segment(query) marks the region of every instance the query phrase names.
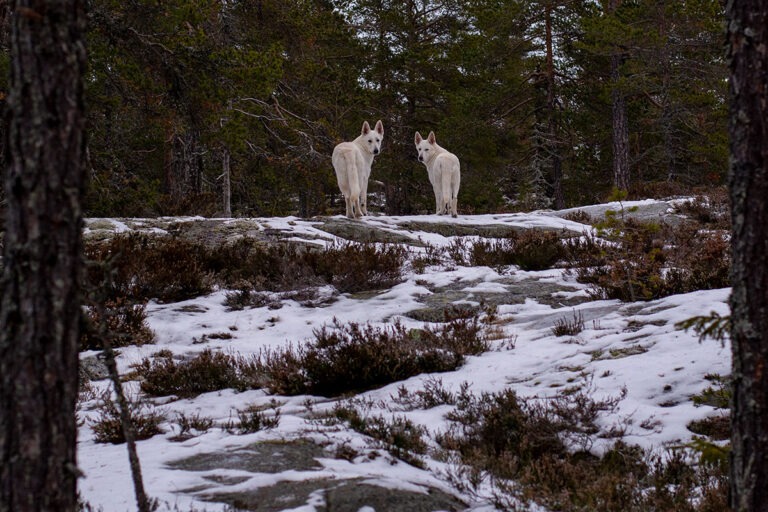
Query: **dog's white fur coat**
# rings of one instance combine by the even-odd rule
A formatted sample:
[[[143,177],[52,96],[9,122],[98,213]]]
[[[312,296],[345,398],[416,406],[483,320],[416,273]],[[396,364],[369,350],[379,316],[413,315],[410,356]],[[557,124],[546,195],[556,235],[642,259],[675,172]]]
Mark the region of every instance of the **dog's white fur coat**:
[[[380,119],[372,131],[367,121],[363,123],[360,136],[350,142],[343,142],[335,146],[332,157],[332,162],[337,178],[339,188],[345,199],[346,207],[346,216],[350,218],[358,218],[367,214],[367,192],[372,163],[375,155],[380,152],[384,134],[384,128]]]
[[[415,133],[415,143],[418,154],[418,159],[426,166],[429,179],[433,187],[436,204],[436,214],[451,213],[452,217],[457,217],[457,199],[460,183],[460,165],[458,157],[437,144],[434,132],[430,132],[427,139],[423,139],[419,132]]]

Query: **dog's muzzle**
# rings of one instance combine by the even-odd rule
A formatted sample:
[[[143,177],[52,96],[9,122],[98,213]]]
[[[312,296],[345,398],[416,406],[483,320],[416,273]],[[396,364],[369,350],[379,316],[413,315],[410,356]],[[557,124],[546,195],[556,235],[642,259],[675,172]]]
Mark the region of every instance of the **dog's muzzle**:
[[[379,154],[379,149],[374,149],[373,153],[375,154]]]

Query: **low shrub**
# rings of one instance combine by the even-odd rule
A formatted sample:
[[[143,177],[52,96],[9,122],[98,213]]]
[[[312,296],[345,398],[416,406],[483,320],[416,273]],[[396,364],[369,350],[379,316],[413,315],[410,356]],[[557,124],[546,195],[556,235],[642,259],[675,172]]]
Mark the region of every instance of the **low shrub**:
[[[260,292],[252,289],[248,284],[239,289],[227,293],[225,298],[224,305],[231,311],[239,311],[248,308],[268,307],[270,309],[278,309],[282,308],[282,301],[269,292]]]
[[[636,512],[649,510],[666,511],[706,511],[725,510],[727,494],[727,470],[716,464],[689,465],[687,455],[673,451],[670,456],[651,455],[636,447],[619,442],[599,456],[590,453],[591,439],[597,435],[614,435],[600,430],[596,421],[600,412],[613,410],[621,397],[600,401],[593,399],[588,388],[575,391],[565,391],[548,400],[521,399],[511,390],[479,396],[465,395],[448,418],[456,423],[438,441],[445,449],[457,452],[465,465],[453,478],[457,485],[474,490],[484,481],[483,475],[490,474],[498,508],[516,510],[530,502],[553,510],[610,512],[618,510]]]
[[[590,225],[593,223],[593,220],[589,213],[583,210],[575,210],[570,212],[563,217],[564,219],[583,224]]]
[[[572,318],[561,318],[557,320],[552,328],[552,334],[559,337],[562,336],[574,336],[584,330],[584,322],[582,313],[574,310]]]
[[[414,391],[410,391],[404,386],[400,386],[397,391],[397,395],[391,397],[392,402],[396,404],[404,410],[425,409],[430,409],[445,404],[455,405],[462,395],[468,394],[468,383],[463,383],[458,394],[453,393],[445,389],[443,385],[442,380],[436,377],[431,377],[424,380],[422,389]]]
[[[487,266],[495,268],[500,268],[511,265],[517,265],[523,270],[542,270],[551,268],[564,257],[565,251],[560,236],[553,231],[526,230],[519,234],[508,238],[486,240],[481,238],[476,240],[471,240],[464,238],[457,238],[445,249],[449,259],[453,260],[457,265],[480,266]]]
[[[212,269],[226,287],[242,281],[251,283],[255,290],[285,291],[323,284],[333,284],[340,292],[351,292],[389,287],[401,281],[408,250],[400,246],[369,243],[338,242],[322,248],[293,244],[274,244],[268,245],[245,239],[214,250],[210,257]]]
[[[280,409],[273,406],[262,407],[251,406],[237,411],[238,415],[238,420],[236,423],[231,420],[221,427],[230,434],[237,434],[242,435],[256,432],[267,429],[275,428],[279,425],[280,419]],[[266,408],[274,408],[274,413],[270,415],[266,412]]]
[[[183,441],[191,438],[206,432],[212,428],[214,422],[212,418],[204,417],[197,413],[190,415],[185,414],[181,412],[177,412],[176,417],[174,422],[178,429],[178,433],[173,440],[178,441]]]
[[[527,230],[518,238],[515,248],[515,264],[519,266],[522,270],[543,270],[551,268],[563,257],[565,253],[560,237],[557,233],[549,231]]]
[[[321,252],[307,253],[307,264],[312,268],[323,278],[325,282],[334,286],[342,293],[388,288],[402,281],[404,264],[407,258],[408,252],[405,246],[376,244],[372,243],[360,244],[346,242],[334,244]]]
[[[172,355],[164,353],[151,358],[146,358],[134,366],[135,371],[142,377],[141,390],[148,394],[155,396],[175,395],[181,397],[188,397],[207,392],[230,388],[242,390],[254,386],[250,376],[244,371],[247,367],[239,358],[220,352],[216,352],[206,349],[192,359],[181,361],[174,360]]]
[[[665,277],[672,289],[677,293],[685,293],[690,291],[730,287],[731,246],[728,232],[678,230],[674,246],[676,250],[671,250],[669,255],[670,269]]]
[[[464,242],[467,244],[468,258],[466,263],[470,266],[486,266],[498,269],[505,266],[514,265],[516,260],[516,240],[510,238],[494,240],[493,239],[487,240],[481,238],[472,242]]]
[[[720,441],[730,439],[731,435],[730,415],[726,414],[720,414],[707,417],[701,420],[696,420],[689,423],[686,427],[693,433],[705,436],[716,441]]]
[[[676,212],[685,216],[709,229],[731,230],[730,203],[727,189],[723,187],[709,190],[701,194],[696,195],[692,200],[678,203],[675,208]]]
[[[708,380],[712,381],[713,385],[707,387],[700,392],[692,396],[691,399],[696,406],[704,405],[713,407],[717,409],[728,409],[732,400],[732,386],[729,378],[716,375],[711,375]]]
[[[601,233],[608,241],[603,243],[590,236],[568,242],[566,251],[569,271],[574,271],[579,282],[594,285],[590,292],[593,297],[603,299],[617,299],[625,301],[652,300],[674,294],[685,293],[697,290],[726,287],[730,285],[730,248],[726,233],[704,232],[680,226],[676,228],[652,223],[644,223],[612,217]]]
[[[380,415],[368,416],[361,413],[359,409],[350,403],[345,405],[337,404],[330,413],[331,417],[345,422],[354,430],[371,437],[382,443],[383,447],[394,457],[419,468],[425,468],[424,464],[419,456],[426,454],[428,446],[424,438],[427,434],[426,428],[413,422],[403,416],[395,416],[389,420]]]
[[[458,318],[436,329],[408,330],[399,323],[382,328],[354,323],[342,325],[335,319],[332,328],[324,327],[314,332],[315,339],[308,343],[276,351],[265,351],[255,363],[253,373],[265,376],[269,388],[275,393],[292,395],[309,393],[325,396],[337,396],[347,393],[372,389],[422,373],[453,371],[462,364],[466,355],[477,354],[489,349],[477,318]]]
[[[309,287],[331,284],[342,292],[354,292],[389,287],[401,281],[408,252],[403,246],[346,242],[333,244],[325,248],[312,247],[294,243],[266,244],[250,239],[242,239],[232,243],[213,247],[173,237],[161,237],[135,233],[128,235],[118,235],[106,242],[87,244],[86,255],[94,263],[88,267],[87,280],[90,288],[107,287],[107,298],[114,300],[120,298],[136,303],[142,303],[153,298],[161,302],[181,301],[209,293],[216,285],[225,288],[235,287],[244,291],[230,299],[235,308],[241,303],[246,306],[259,298],[248,294],[265,290],[272,291],[304,290]]]
[[[445,256],[443,248],[428,244],[424,247],[423,252],[418,253],[411,258],[411,265],[415,273],[420,274],[424,273],[424,272],[428,266],[435,266],[444,264],[446,255]]]
[[[105,242],[87,244],[85,250],[86,258],[102,265],[89,265],[87,275],[88,283],[95,288],[107,283],[107,298],[112,300],[124,298],[137,303],[154,298],[161,302],[172,302],[184,300],[206,294],[212,290],[213,280],[206,266],[206,250],[203,245],[172,237],[166,238],[133,233],[128,235],[118,235]]]
[[[268,244],[248,238],[243,238],[232,243],[219,246],[209,250],[207,262],[218,284],[224,287],[243,287],[246,283],[255,291],[283,291],[324,283],[309,262],[314,258],[314,254],[324,252],[322,248],[290,243]]]
[[[174,395],[184,397],[227,388],[244,389],[267,387],[274,393],[290,395],[309,394],[336,396],[351,392],[372,389],[422,373],[453,371],[463,363],[465,356],[478,354],[489,350],[478,316],[461,315],[436,328],[409,330],[399,323],[382,328],[354,323],[343,325],[335,320],[332,326],[314,330],[314,340],[276,350],[266,350],[254,358],[244,358],[206,350],[191,359],[176,361],[171,353],[163,351],[134,365],[135,372],[142,378],[141,388],[145,393],[156,396]]]
[[[427,342],[416,339],[399,323],[389,328],[379,328],[352,323],[346,326],[335,323],[333,329],[323,328],[315,332],[315,339],[313,343],[277,352],[267,352],[264,356],[263,369],[268,377],[270,390],[282,394],[315,394],[325,396],[335,396],[354,391],[363,391],[401,380],[420,373],[448,371],[456,369],[463,361],[461,356],[433,346]]]
[[[102,395],[99,418],[90,421],[90,425],[95,435],[95,442],[100,443],[120,444],[125,442],[122,420],[117,404],[111,398],[108,392]],[[136,440],[144,440],[164,432],[159,426],[165,419],[165,414],[143,401],[129,400],[129,413],[133,427]]]
[[[120,347],[130,345],[141,345],[154,343],[155,335],[146,322],[146,305],[133,303],[122,297],[115,299],[107,300],[103,307],[90,307],[84,310],[85,324],[80,341],[80,350],[103,350],[103,336],[109,336],[111,347]]]
[[[278,292],[257,291],[248,283],[240,283],[234,291],[227,293],[224,304],[230,310],[241,310],[248,308],[266,307],[273,310],[282,309],[284,300],[293,300],[305,307],[322,307],[337,300],[338,290],[332,287],[328,287],[324,290],[318,287],[306,287],[288,291]]]

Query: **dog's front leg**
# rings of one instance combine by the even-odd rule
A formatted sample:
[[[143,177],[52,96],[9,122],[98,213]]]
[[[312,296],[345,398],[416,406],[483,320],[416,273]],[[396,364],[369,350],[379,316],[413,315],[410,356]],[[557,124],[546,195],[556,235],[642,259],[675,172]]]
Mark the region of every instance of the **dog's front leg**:
[[[364,217],[368,215],[367,208],[367,193],[365,192],[361,192],[360,199],[360,203],[359,201],[361,213]]]
[[[352,204],[351,197],[350,197],[346,195],[343,197],[345,198],[346,212],[346,216],[349,218],[354,218],[354,214],[352,208]]]

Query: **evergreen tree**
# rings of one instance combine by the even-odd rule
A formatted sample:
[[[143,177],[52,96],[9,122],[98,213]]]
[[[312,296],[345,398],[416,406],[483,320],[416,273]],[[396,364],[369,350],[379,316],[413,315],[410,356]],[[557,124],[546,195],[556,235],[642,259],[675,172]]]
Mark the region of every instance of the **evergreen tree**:
[[[678,181],[688,185],[720,183],[725,165],[724,69],[719,42],[722,8],[717,0],[702,0],[691,2],[644,1],[608,3],[605,9],[594,9],[579,21],[584,38],[569,49],[575,63],[582,68],[578,103],[592,101],[595,106],[582,112],[583,122],[595,126],[606,125],[599,120],[611,118],[614,131],[610,136],[611,144],[602,143],[600,152],[611,155],[614,187],[621,188],[618,177],[625,157],[634,183],[653,181]],[[623,137],[625,123],[628,146],[625,155]],[[620,114],[626,111],[626,119]]]
[[[768,267],[765,256],[768,245],[768,207],[765,200],[768,195],[768,132],[765,121],[768,117],[768,2],[756,0],[735,0],[728,3],[728,53],[730,70],[729,125],[731,164],[729,182],[732,205],[733,289],[730,300],[732,314],[731,329],[733,369],[732,420],[730,470],[731,481],[730,506],[736,512],[763,512],[768,510],[768,410],[768,290]]]
[[[80,339],[82,244],[82,219],[81,202],[85,181],[85,111],[83,88],[86,59],[84,41],[85,5],[79,0],[53,2],[20,0],[11,2],[12,19],[8,107],[9,123],[5,135],[9,167],[3,171],[9,203],[4,240],[0,292],[0,512],[76,511],[77,505],[76,426],[75,403],[77,398],[78,348]]]

